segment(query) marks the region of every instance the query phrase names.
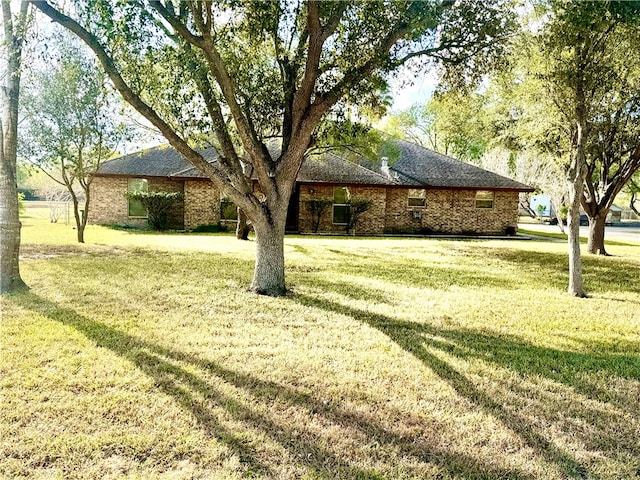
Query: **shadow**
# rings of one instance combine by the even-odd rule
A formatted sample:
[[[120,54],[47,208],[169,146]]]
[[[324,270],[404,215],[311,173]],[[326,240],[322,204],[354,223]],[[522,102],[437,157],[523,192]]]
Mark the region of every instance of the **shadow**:
[[[378,472],[360,468],[327,446],[327,439],[304,424],[297,424],[294,428],[266,413],[275,409],[288,410],[293,407],[303,408],[306,419],[319,416],[332,428],[355,430],[368,442],[392,447],[400,456],[410,459],[409,468],[418,469],[418,463],[436,464],[454,475],[469,479],[488,479],[497,478],[528,479],[532,477],[516,470],[504,470],[490,464],[483,464],[476,457],[445,451],[443,447],[403,436],[371,416],[348,411],[335,402],[328,402],[299,388],[226,368],[219,363],[149,342],[81,315],[71,309],[62,307],[31,292],[13,296],[9,299],[22,308],[30,310],[78,331],[100,347],[105,348],[126,359],[151,378],[160,392],[172,397],[183,410],[192,414],[205,431],[236,453],[247,474],[279,478],[277,470],[263,459],[262,453],[246,439],[245,429],[252,429],[275,442],[290,453],[290,458],[311,471],[312,478],[336,478],[377,479],[386,477]],[[214,409],[222,410],[244,426],[235,432],[223,425]],[[231,395],[222,391],[221,382],[241,390],[250,396],[249,401],[240,401],[244,396]],[[207,371],[206,379],[192,372],[194,367]],[[407,472],[415,475],[420,472]]]
[[[315,307],[350,317],[377,329],[406,351],[415,357],[453,387],[458,394],[476,405],[487,414],[499,420],[505,427],[514,432],[529,446],[548,461],[557,465],[568,478],[591,478],[586,466],[568,453],[548,440],[541,429],[510,406],[497,401],[449,363],[431,352],[436,349],[461,358],[478,358],[517,372],[523,376],[541,375],[565,384],[603,401],[611,401],[614,396],[578,379],[580,372],[604,372],[609,375],[619,375],[625,378],[634,379],[640,378],[640,358],[618,354],[613,360],[610,356],[564,352],[522,343],[508,337],[497,337],[465,330],[450,330],[417,323],[399,321],[387,316],[368,312],[331,301],[298,294],[295,300],[304,305]],[[640,456],[640,446],[636,445],[633,425],[629,425],[627,435],[619,431],[619,438],[610,438],[610,444],[635,456]],[[584,405],[586,421],[591,420],[589,407]],[[511,391],[517,394],[517,388],[510,387]]]
[[[500,248],[492,250],[492,256],[502,261],[518,266],[524,274],[530,275],[536,278],[544,278],[547,285],[564,291],[568,278],[568,257],[564,254],[527,251],[520,251]],[[611,256],[607,257],[590,255],[582,255],[583,275],[584,282],[588,289],[593,292],[614,290],[623,292],[640,293],[640,284],[637,280],[637,269],[631,266],[622,269],[620,264],[615,261],[615,257]]]

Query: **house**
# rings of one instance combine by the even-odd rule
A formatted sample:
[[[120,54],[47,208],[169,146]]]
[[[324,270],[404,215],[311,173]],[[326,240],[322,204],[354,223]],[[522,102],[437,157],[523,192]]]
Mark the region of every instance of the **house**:
[[[397,160],[391,164],[384,157],[378,167],[360,165],[332,153],[310,156],[301,167],[291,199],[287,223],[287,231],[303,233],[319,232],[345,233],[352,202],[361,201],[369,207],[359,217],[354,232],[359,234],[414,233],[471,234],[498,235],[516,233],[519,192],[533,192],[531,187],[411,143],[397,139]],[[206,177],[188,163],[172,147],[160,146],[112,160],[103,164],[95,174],[92,186],[92,207],[89,213],[89,222],[100,224],[146,225],[146,213],[142,207],[126,198],[126,193],[138,190],[177,192],[184,193],[184,200],[171,211],[170,223],[175,228],[186,229],[233,220],[235,210]],[[200,151],[207,160],[215,162],[218,154],[211,148]],[[326,205],[320,216],[311,212],[314,205]]]

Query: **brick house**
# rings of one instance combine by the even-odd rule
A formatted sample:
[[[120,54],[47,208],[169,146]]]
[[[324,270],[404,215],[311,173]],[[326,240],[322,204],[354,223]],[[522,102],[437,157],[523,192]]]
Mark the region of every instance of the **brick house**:
[[[357,164],[330,153],[309,157],[301,167],[290,203],[287,225],[288,231],[303,233],[319,232],[344,233],[352,202],[365,201],[369,207],[359,217],[355,227],[356,234],[413,233],[474,234],[492,235],[516,233],[519,192],[533,192],[531,187],[408,142],[397,140],[398,160],[390,166],[384,157],[377,168]],[[235,209],[200,172],[188,163],[173,149],[167,146],[160,146],[112,160],[103,164],[96,173],[92,186],[92,206],[89,213],[89,222],[100,224],[146,225],[146,211],[125,197],[127,192],[138,190],[182,192],[185,198],[171,213],[170,223],[173,228],[192,229],[198,226],[234,221]],[[200,152],[212,162],[216,161],[216,150],[206,149]],[[312,205],[324,207],[320,215],[312,213]]]

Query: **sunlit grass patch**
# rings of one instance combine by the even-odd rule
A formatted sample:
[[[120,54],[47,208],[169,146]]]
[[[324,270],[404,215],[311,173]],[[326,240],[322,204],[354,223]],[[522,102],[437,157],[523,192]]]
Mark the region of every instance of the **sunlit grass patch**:
[[[451,478],[635,478],[640,467],[640,419],[640,283],[640,253],[637,247],[619,245],[616,257],[584,257],[584,272],[590,299],[575,299],[566,294],[566,245],[552,242],[286,237],[287,282],[292,292],[284,298],[263,298],[245,291],[253,271],[254,242],[239,242],[230,235],[143,234],[92,227],[87,230],[87,245],[76,246],[71,227],[25,219],[22,273],[32,291],[1,299],[2,312],[0,476],[11,478]]]

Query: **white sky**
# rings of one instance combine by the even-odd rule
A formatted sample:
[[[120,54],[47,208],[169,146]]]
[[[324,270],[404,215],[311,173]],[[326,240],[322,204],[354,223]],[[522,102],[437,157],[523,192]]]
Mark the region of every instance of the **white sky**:
[[[407,109],[416,103],[423,104],[430,99],[438,83],[438,79],[435,73],[426,72],[416,76],[408,72],[401,74],[391,82],[391,91],[393,98],[392,112],[396,112]]]

